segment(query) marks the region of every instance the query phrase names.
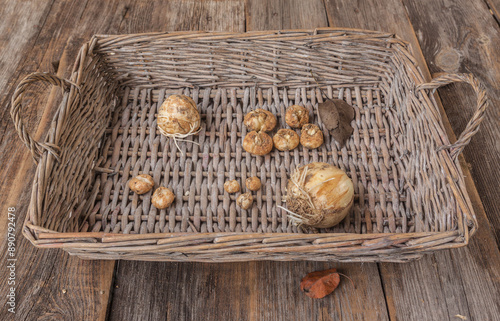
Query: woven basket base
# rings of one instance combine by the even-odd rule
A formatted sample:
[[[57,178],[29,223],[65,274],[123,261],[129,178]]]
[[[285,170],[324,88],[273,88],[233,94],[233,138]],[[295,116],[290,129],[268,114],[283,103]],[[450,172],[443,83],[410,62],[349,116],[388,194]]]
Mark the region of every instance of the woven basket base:
[[[395,140],[398,136],[397,128],[393,128],[396,109],[386,106],[384,96],[379,88],[354,86],[337,88],[329,86],[327,94],[334,98],[344,99],[355,108],[356,116],[353,122],[354,133],[342,150],[319,121],[316,110],[317,104],[325,99],[317,89],[301,88],[294,90],[275,88],[261,90],[256,88],[234,89],[190,89],[178,90],[125,88],[122,104],[114,113],[112,126],[107,130],[102,149],[103,157],[100,167],[103,171],[96,180],[100,182],[95,209],[89,216],[81,231],[99,231],[129,234],[182,232],[224,232],[315,233],[399,233],[418,232],[406,204],[407,200],[401,181],[400,167],[395,159]],[[352,213],[338,226],[327,229],[305,229],[294,227],[277,205],[287,205],[283,202],[286,191],[287,178],[296,166],[315,161],[331,163],[346,171],[354,182],[355,202]],[[284,121],[285,108],[294,104],[305,106],[310,111],[310,122],[320,125],[324,132],[325,142],[319,149],[309,150],[300,146],[293,151],[281,152],[275,149],[267,156],[254,156],[242,150],[242,140],[247,131],[242,121],[245,114],[257,108],[269,110],[277,116],[278,124],[270,136],[280,128],[289,128]],[[202,128],[199,133],[179,142],[180,151],[176,147],[174,141],[161,135],[156,126],[156,113],[163,100],[172,93],[181,93],[194,97],[202,116]],[[173,189],[176,199],[174,205],[165,210],[157,210],[150,202],[152,192],[139,196],[129,190],[127,183],[135,175],[148,173],[155,179],[155,187],[165,186]],[[231,179],[237,179],[245,192],[244,181],[249,176],[258,176],[262,182],[262,189],[253,193],[255,201],[251,210],[241,210],[235,203],[236,194],[227,194],[223,188],[224,181]]]

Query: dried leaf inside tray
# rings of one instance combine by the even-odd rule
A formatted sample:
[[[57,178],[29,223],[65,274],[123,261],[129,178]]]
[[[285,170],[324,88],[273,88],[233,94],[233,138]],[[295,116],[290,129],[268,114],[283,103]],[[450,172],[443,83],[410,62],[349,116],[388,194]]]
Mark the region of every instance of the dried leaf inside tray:
[[[353,129],[350,124],[354,117],[354,108],[344,101],[339,99],[329,99],[324,102],[318,104],[318,111],[321,121],[330,132],[331,136],[340,144],[340,148],[344,146],[345,142],[353,133]]]

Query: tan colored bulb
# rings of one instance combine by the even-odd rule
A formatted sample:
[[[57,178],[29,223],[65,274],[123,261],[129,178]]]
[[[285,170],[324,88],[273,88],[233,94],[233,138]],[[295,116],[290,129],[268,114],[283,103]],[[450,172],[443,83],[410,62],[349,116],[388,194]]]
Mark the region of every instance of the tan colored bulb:
[[[260,156],[268,154],[272,150],[273,146],[273,142],[270,136],[264,132],[260,132],[252,131],[246,135],[243,141],[243,148],[248,152],[255,155],[260,155]]]
[[[169,137],[181,138],[197,132],[200,127],[200,116],[196,104],[192,98],[184,95],[171,95],[164,101],[158,111],[157,125],[162,135]]]
[[[244,120],[244,124],[249,130],[254,131],[271,131],[276,125],[277,121],[275,116],[271,112],[261,109],[257,109],[250,112],[245,115]]]
[[[253,197],[250,192],[249,192],[239,195],[236,201],[237,205],[243,209],[247,210],[248,209],[252,206],[253,201]]]
[[[291,127],[294,128],[300,128],[304,125],[309,122],[309,114],[308,110],[304,107],[297,105],[293,105],[289,107],[288,107],[286,111],[285,118],[286,123]]]
[[[154,183],[153,179],[150,175],[144,174],[140,174],[129,181],[128,185],[130,189],[131,190],[139,195],[144,194],[148,192],[154,187]]]
[[[281,129],[274,135],[273,139],[274,145],[278,150],[282,151],[286,151],[291,150],[297,147],[299,144],[300,139],[298,134],[293,130],[289,129]]]
[[[301,167],[295,170],[291,176],[287,184],[286,210],[293,223],[297,225],[305,225],[320,228],[325,228],[333,226],[342,221],[351,211],[354,200],[354,188],[351,179],[340,169],[330,164],[319,162],[315,162]]]
[[[319,127],[317,125],[313,124],[306,124],[302,127],[300,139],[300,143],[305,147],[309,149],[313,149],[317,148],[322,145],[324,140],[323,138],[323,134]]]
[[[171,190],[165,187],[158,187],[153,194],[151,201],[154,206],[159,209],[164,209],[170,206],[173,202],[175,198],[175,196]]]
[[[247,189],[251,191],[256,191],[260,189],[261,187],[261,182],[259,178],[255,176],[245,179],[247,180],[245,181]]]
[[[229,180],[231,181],[226,181],[224,184],[224,189],[229,193],[235,193],[240,191],[240,184],[235,180]]]

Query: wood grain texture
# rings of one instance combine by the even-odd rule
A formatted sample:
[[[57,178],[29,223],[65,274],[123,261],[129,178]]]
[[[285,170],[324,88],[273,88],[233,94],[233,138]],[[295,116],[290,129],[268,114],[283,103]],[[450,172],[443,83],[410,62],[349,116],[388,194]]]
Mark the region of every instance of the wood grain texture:
[[[498,0],[485,0],[485,2],[489,8],[492,15],[494,15],[495,18],[497,22],[500,26],[500,1]]]
[[[372,263],[354,264],[345,264],[321,262],[258,262],[256,273],[258,289],[257,293],[259,312],[254,320],[388,320],[388,314],[383,292],[376,264]],[[325,270],[334,267],[341,273],[348,275],[352,279],[353,283],[344,277],[341,277],[340,285],[333,293],[320,300],[310,298],[300,291],[300,281],[308,272]],[[262,283],[261,279],[270,281]]]
[[[120,261],[117,267],[114,292],[110,308],[109,320],[192,320],[196,319],[229,320],[240,320],[248,314],[250,301],[246,299],[251,291],[251,264],[221,264],[137,262],[131,261]],[[165,5],[160,1],[140,1],[128,9],[126,17],[131,21],[120,29],[121,33],[160,31],[200,30],[244,31],[244,3],[240,1],[205,1],[201,2],[189,1],[172,1]],[[134,297],[134,305],[130,304],[130,297]],[[145,21],[144,17],[153,17]],[[230,281],[237,282],[237,287]]]
[[[498,301],[498,269],[489,264],[476,264],[475,262],[488,258],[495,262],[500,258],[492,231],[471,180],[465,178],[479,223],[480,229],[473,238],[468,248],[440,252],[424,258],[423,260],[402,265],[396,264],[380,264],[382,278],[391,319],[411,320],[415,319],[436,320],[457,320],[456,315],[463,315],[469,319],[488,320],[497,312],[497,306],[489,298]],[[427,44],[422,39],[434,39],[432,43],[436,46],[449,36],[442,18],[435,17],[436,11],[443,11],[437,7],[421,9],[433,1],[425,1],[415,4],[415,11],[407,10],[400,1],[374,1],[364,1],[353,7],[350,1],[325,1],[330,23],[337,27],[364,28],[392,32],[409,42],[424,75],[430,79],[430,74],[425,63],[425,59],[433,60],[421,53],[419,45],[422,45],[423,52],[426,53]],[[421,24],[427,26],[429,31],[425,37],[419,32],[415,33],[410,20],[418,11]],[[473,271],[482,276],[480,282],[465,281],[466,275],[459,277],[465,271]],[[438,36],[431,32],[440,25],[444,32]],[[449,122],[445,118],[444,122],[448,132],[453,135]],[[456,106],[458,102],[445,101],[445,106]],[[466,148],[466,151],[476,147],[474,143]],[[487,295],[486,302],[477,299]],[[460,90],[454,89],[455,95],[461,95]],[[473,101],[474,97],[467,98],[464,94],[463,99]],[[491,128],[481,130],[489,134]],[[475,73],[481,78],[481,72]],[[460,256],[460,261],[454,258]],[[464,175],[469,176],[465,170]],[[436,298],[447,298],[442,300]]]
[[[370,263],[360,264],[332,264],[316,262],[257,262],[257,275],[261,278],[272,280],[273,285],[260,287],[258,294],[258,306],[267,307],[262,309],[255,320],[388,320],[388,315],[376,264]],[[323,2],[319,1],[302,2],[288,1],[246,1],[247,11],[246,26],[248,30],[313,28],[329,26]],[[312,300],[299,291],[299,283],[302,277],[308,272],[327,269],[334,267],[352,277],[357,289],[353,291],[351,285],[346,280],[342,280],[338,289],[331,295],[322,300]],[[286,300],[272,300],[284,296]],[[294,302],[293,308],[288,302]],[[361,289],[366,292],[357,292]]]
[[[41,30],[52,7],[53,1],[30,1],[23,4],[17,2],[7,1],[0,2],[0,17],[5,17],[0,25],[0,100],[2,108],[0,110],[0,150],[7,151],[8,144],[9,140],[15,140],[15,142],[20,143],[17,139],[9,113],[8,102],[13,92],[14,82],[19,77],[11,77],[23,62],[26,61],[26,57],[21,54],[32,50],[40,34]],[[18,166],[19,159],[12,160],[12,153],[0,153],[0,161],[3,165],[0,169],[0,186],[8,186],[12,177],[11,175],[7,181],[7,176],[12,174],[11,166]],[[5,231],[7,219],[6,215],[0,215],[0,231],[3,235]],[[1,188],[1,194],[2,200],[6,199],[7,193],[7,189]],[[13,30],[20,31],[11,36]],[[20,10],[21,7],[27,11]],[[8,91],[10,87],[12,91]]]
[[[340,271],[348,274],[353,280],[355,287],[344,277],[334,293],[323,300],[312,300],[300,292],[299,282],[306,272],[331,268],[332,264],[321,262],[260,262],[209,264],[193,263],[127,262],[121,261],[118,265],[118,270],[115,285],[110,320],[343,320],[388,320],[379,278],[372,279],[372,275],[378,275],[376,264],[336,264]],[[134,304],[129,303],[133,296]]]
[[[215,0],[201,1],[188,0],[164,1],[144,1],[140,0],[134,2],[134,5],[127,7],[127,11],[125,16],[128,23],[121,26],[119,32],[120,34],[164,31],[181,31],[196,30],[219,31],[244,31],[245,26],[244,11],[244,3],[240,0],[219,1]]]
[[[244,263],[230,264],[173,263],[121,261],[118,264],[117,278],[115,284],[113,299],[109,320],[227,320],[244,320],[251,311],[251,294],[255,289],[251,288],[255,279],[251,277],[253,265]]]
[[[43,26],[48,15],[51,10],[54,0],[39,1],[38,0],[20,2],[14,1],[0,1],[0,16],[3,20],[0,27],[0,99],[3,100],[6,94],[4,90],[10,77],[15,70],[20,61],[25,58],[22,53],[29,51],[41,30],[40,26]],[[2,119],[2,123],[7,120]]]
[[[469,72],[475,74],[485,86],[491,103],[479,130],[464,151],[464,157],[468,163],[487,215],[495,232],[497,244],[500,244],[500,196],[498,192],[500,188],[500,123],[500,75],[498,71],[500,67],[500,27],[490,13],[485,3],[481,1],[425,1],[417,5],[411,1],[404,2],[424,53],[431,73],[444,72]],[[475,98],[470,89],[460,84],[447,87],[438,90],[447,114],[454,131],[458,134],[464,129],[474,110]]]
[[[448,313],[447,302],[444,298],[450,297],[451,292],[445,292],[440,283],[440,277],[431,255],[429,255],[418,261],[406,264],[381,264],[381,271],[386,295],[390,298],[390,303],[395,305],[393,313],[390,320],[450,320],[451,319]],[[465,303],[464,308],[468,307]]]
[[[308,1],[294,0],[289,1],[285,0],[276,0],[270,1],[260,0],[256,1],[246,0],[246,27],[248,31],[253,30],[267,30],[290,29],[311,29],[328,26],[328,22],[323,2],[319,0]]]
[[[9,109],[9,100],[17,83],[26,75],[37,70],[54,72],[63,77],[68,75],[80,46],[95,33],[114,32],[122,19],[120,7],[125,5],[117,1],[104,3],[98,1],[80,2],[54,1],[43,22],[38,25],[38,33],[30,42],[30,48],[25,49],[14,72],[9,75],[1,106],[2,119],[9,120],[3,125],[0,144],[2,168],[0,175],[2,186],[2,213],[6,212],[5,207],[10,206],[16,207],[17,219],[17,239],[18,266],[16,270],[17,288],[17,319],[28,320],[40,319],[44,320],[105,320],[114,268],[114,261],[83,261],[59,250],[36,250],[21,234],[21,228],[29,202],[34,166],[27,150],[18,137],[10,120]],[[37,138],[44,137],[53,114],[58,106],[57,101],[57,91],[44,88],[43,92],[37,92],[33,95],[31,104],[23,112],[25,122]],[[3,308],[0,313],[0,319],[5,320],[12,316]],[[0,288],[6,294],[7,284],[2,281]],[[1,297],[0,303],[5,307],[5,296]],[[6,248],[2,248],[2,258],[5,259]],[[2,280],[7,272],[4,268],[2,272]],[[98,22],[94,21],[96,16],[101,16]],[[2,229],[7,225],[2,223]]]
[[[349,281],[343,280],[335,293],[324,300],[312,300],[299,291],[299,281],[307,272],[331,268],[332,264],[317,262],[258,262],[223,264],[136,262],[120,262],[117,269],[114,292],[110,316],[109,320],[180,320],[187,319],[228,320],[387,320],[388,318],[383,292],[376,264],[333,264],[352,278],[356,287],[354,291]],[[248,4],[246,15],[246,30],[284,28],[298,28],[302,26],[282,15],[298,16],[303,15],[301,19],[311,19],[305,23],[309,27],[322,27],[327,26],[326,16],[320,2],[307,6],[317,11],[312,14],[303,14],[304,8],[293,4],[276,2],[256,3]],[[197,29],[198,25],[184,26],[173,23],[176,30]],[[261,10],[262,6],[279,9],[277,16],[275,11],[255,12],[251,8]],[[127,299],[138,294],[135,306],[130,306]],[[317,14],[321,14],[326,19],[316,20]],[[160,277],[144,277],[143,275],[160,275]],[[196,12],[191,12],[191,16],[198,16]],[[245,21],[240,17],[234,21]],[[158,291],[158,289],[170,289],[167,291]],[[270,24],[280,20],[279,24]]]
[[[500,258],[498,247],[500,236],[500,212],[498,205],[500,198],[496,191],[500,186],[500,169],[498,165],[500,161],[500,144],[498,140],[500,136],[499,117],[500,96],[498,90],[500,83],[500,77],[496,71],[500,66],[500,55],[498,51],[500,44],[500,28],[483,1],[425,1],[417,7],[409,0],[405,5],[420,41],[423,53],[428,61],[431,73],[444,71],[449,72],[472,72],[482,81],[491,100],[491,104],[479,131],[464,152],[465,159],[469,164],[464,163],[462,167],[470,167],[470,174],[464,172],[468,181],[472,182],[471,175],[474,179],[478,194],[470,193],[480,228],[467,248],[451,252],[453,260],[449,261],[443,260],[442,264],[453,265],[460,276],[471,318],[488,320],[498,317],[500,306],[494,302],[500,302],[499,286]],[[463,129],[473,111],[472,106],[475,100],[468,87],[458,85],[454,85],[438,91],[454,131],[458,133]],[[424,17],[422,11],[429,12]],[[459,265],[455,262],[467,262]]]
[[[76,1],[41,1],[23,2],[24,10],[11,10],[20,4],[13,2],[0,3],[0,27],[0,80],[5,82],[0,89],[1,122],[0,131],[0,214],[9,206],[17,207],[19,265],[17,270],[18,320],[104,320],[110,294],[114,262],[83,261],[58,250],[37,250],[21,236],[20,229],[27,207],[33,174],[32,160],[13,129],[8,114],[8,101],[18,81],[30,72],[56,70],[60,76],[66,76],[80,46],[95,33],[128,33],[170,30],[228,30],[235,31],[289,28],[310,28],[332,26],[375,29],[394,32],[412,44],[419,62],[428,77],[425,59],[434,63],[436,54],[448,48],[461,51],[458,70],[471,70],[486,82],[498,101],[497,55],[498,35],[479,0],[460,5],[478,12],[468,18],[469,11],[452,6],[448,11],[427,1],[423,4],[406,3],[406,9],[400,2],[364,1],[355,5],[347,1],[248,1],[245,6],[242,1],[175,1],[164,4],[159,1],[122,2]],[[227,264],[119,262],[109,320],[179,320],[183,319],[286,320],[388,320],[459,320],[455,315],[463,315],[469,320],[494,320],[499,314],[500,258],[491,228],[475,190],[472,199],[480,227],[468,248],[437,253],[410,264],[380,264],[382,283],[376,264],[330,264],[318,262],[260,262]],[[478,133],[485,135],[486,143],[475,138],[465,152],[466,159],[472,163],[472,173],[481,193],[492,222],[499,216],[495,203],[495,186],[488,176],[488,169],[498,175],[498,146],[491,148],[499,136],[498,129],[492,125],[498,116],[493,115]],[[299,291],[300,278],[308,272],[334,267],[353,278],[356,289],[344,278],[335,293],[322,300],[313,301]],[[41,122],[35,137],[43,137],[56,106],[44,110],[45,101],[57,101],[56,90],[48,91],[23,115],[33,129]],[[454,86],[439,91],[446,106],[469,111],[450,120],[458,134],[470,114],[471,99],[460,92],[467,87]],[[453,66],[448,58],[441,61],[439,68],[430,66],[432,72]],[[471,30],[472,40],[458,32],[464,24]],[[490,42],[479,44],[476,35],[486,33]],[[0,215],[0,236],[5,234],[5,215]],[[2,309],[0,319],[7,320],[12,316]],[[2,37],[12,33],[11,28],[20,33],[17,37]],[[6,284],[0,281],[0,293],[6,293]],[[5,261],[5,243],[1,242],[2,260]],[[443,28],[430,28],[442,22],[447,21]],[[491,163],[477,171],[477,164]],[[478,144],[490,148],[485,154]],[[0,305],[5,307],[5,297],[1,297]],[[4,279],[6,271],[2,269],[0,277]],[[419,42],[426,58],[420,53]],[[473,184],[469,175],[466,183]],[[440,41],[424,41],[432,38]]]

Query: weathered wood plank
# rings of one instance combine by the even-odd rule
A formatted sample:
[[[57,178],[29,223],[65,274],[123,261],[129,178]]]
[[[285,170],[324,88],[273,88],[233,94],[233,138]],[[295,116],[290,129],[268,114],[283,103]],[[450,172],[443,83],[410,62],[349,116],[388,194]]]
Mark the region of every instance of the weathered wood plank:
[[[494,242],[494,238],[488,223],[483,215],[479,220],[481,226],[480,230],[467,247],[454,250],[437,252],[436,254],[425,256],[423,260],[406,264],[381,264],[381,270],[386,294],[392,297],[395,302],[396,319],[411,320],[415,319],[430,320],[457,320],[457,315],[463,316],[470,320],[495,320],[500,314],[500,307],[498,303],[500,299],[500,256]],[[440,306],[439,310],[436,306]]]
[[[34,169],[31,157],[17,136],[10,119],[8,102],[16,85],[22,77],[33,71],[52,71],[55,66],[59,75],[64,77],[68,75],[80,46],[96,32],[114,32],[122,19],[121,10],[124,5],[118,1],[103,3],[99,1],[79,2],[55,1],[43,23],[38,26],[39,34],[31,40],[30,47],[22,50],[22,59],[17,64],[14,60],[15,71],[6,77],[7,81],[1,106],[2,120],[7,120],[2,125],[2,136],[0,144],[2,168],[0,173],[2,202],[0,211],[5,214],[7,205],[16,207],[17,219],[17,249],[18,257],[16,273],[17,318],[25,320],[39,319],[92,320],[105,320],[114,268],[114,261],[82,261],[59,250],[36,250],[21,234],[21,227],[28,206]],[[47,100],[48,88],[42,93],[37,93],[26,111],[23,112],[25,122],[37,138],[44,136],[57,106],[57,91],[53,89]],[[0,313],[0,319],[8,319],[11,315],[3,308]],[[0,290],[7,294],[7,283],[1,282]],[[4,279],[7,272],[4,268],[1,278]],[[6,250],[2,250],[2,257],[5,261]],[[53,102],[44,107],[48,99]],[[3,307],[5,296],[1,297]],[[100,17],[96,23],[95,17]],[[2,230],[2,237],[6,231]]]
[[[258,310],[256,320],[387,320],[388,316],[379,274],[376,264],[371,263],[361,264],[330,264],[322,262],[296,262],[292,263],[284,262],[255,262],[256,274],[260,279],[267,281],[267,286],[258,284],[258,306],[265,307]],[[246,22],[247,30],[292,29],[299,29],[323,27],[329,26],[323,2],[319,1],[247,1],[247,15]],[[354,291],[349,281],[342,279],[341,284],[334,294],[322,300],[311,300],[299,291],[299,285],[301,278],[308,272],[327,269],[337,267],[352,278],[356,287]]]
[[[299,280],[308,272],[328,268],[333,265],[320,262],[258,262],[227,264],[174,263],[119,262],[110,317],[110,320],[121,320],[126,317],[131,320],[160,319],[174,320],[199,318],[200,313],[208,319],[255,320],[302,320],[306,319],[329,320],[387,320],[388,318],[376,264],[335,264],[353,278],[357,290],[352,289],[350,282],[343,280],[335,295],[324,301],[313,301],[299,291]],[[267,29],[288,27],[297,28],[302,26],[291,22],[289,18],[282,18],[282,14],[298,15],[302,9],[289,4],[266,4],[273,8],[280,8],[277,18],[273,10],[266,11],[265,16],[257,15],[247,8],[247,20],[246,27],[250,30],[260,28]],[[178,30],[193,30],[198,28],[197,24],[185,26],[174,18],[171,27]],[[326,18],[322,21],[310,20],[308,28],[326,26]],[[132,307],[126,302],[130,296],[140,294],[137,302],[143,302]],[[255,16],[268,21],[278,18],[280,24],[269,25],[265,22],[256,20]],[[320,12],[321,5],[312,5],[324,18],[324,10]],[[155,288],[172,290],[160,293]],[[169,10],[172,16],[177,17],[178,12]],[[317,16],[305,14],[311,20]],[[143,275],[161,275],[150,278]],[[197,17],[196,9],[191,15]],[[137,310],[138,305],[146,308]],[[254,19],[248,19],[253,13]],[[239,17],[236,21],[245,21]],[[259,8],[260,4],[252,4]],[[254,22],[259,26],[254,28]]]
[[[212,264],[190,263],[132,262],[120,261],[118,267],[110,316],[110,320],[122,320],[126,317],[130,320],[191,320],[201,318],[209,320],[388,320],[376,264],[334,264],[340,271],[348,274],[353,280],[355,289],[348,280],[343,279],[334,294],[323,300],[313,300],[305,296],[299,289],[300,280],[307,272],[331,268],[332,264],[321,262],[261,262]],[[134,297],[134,304],[130,305],[130,297]]]
[[[498,274],[498,265],[479,265],[474,263],[488,258],[498,263],[499,255],[489,224],[469,174],[465,167],[466,184],[481,226],[479,231],[473,238],[468,248],[451,251],[438,252],[419,261],[403,265],[395,264],[380,264],[382,277],[391,319],[414,320],[418,319],[435,320],[457,319],[456,315],[462,315],[470,319],[487,320],[497,309],[489,300],[484,304],[473,298],[481,298],[485,295],[498,301]],[[365,1],[365,3],[354,8],[349,1],[325,1],[330,21],[336,26],[381,30],[395,33],[410,43],[424,75],[430,79],[430,75],[419,47],[419,42],[426,49],[426,44],[423,39],[441,39],[446,37],[445,32],[438,36],[432,32],[433,28],[429,26],[429,33],[421,38],[416,35],[408,18],[407,12],[400,1],[385,1]],[[436,18],[432,22],[427,20],[430,12],[443,12],[441,7],[422,9],[432,1],[415,3],[415,12],[419,12],[423,25],[441,24],[444,19]],[[472,270],[481,275],[481,282],[489,283],[489,285],[468,282],[464,283],[464,271]],[[453,137],[451,127],[445,116],[444,122],[448,133]],[[460,255],[461,261],[449,260]],[[438,297],[447,298],[439,301]]]
[[[418,8],[409,1],[405,3],[411,21],[418,35],[427,41],[421,40],[422,50],[428,61],[431,73],[442,71],[455,72],[472,72],[482,81],[491,100],[491,105],[485,116],[481,129],[464,152],[465,159],[470,163],[470,173],[465,173],[467,181],[473,176],[488,219],[482,215],[483,210],[477,196],[472,196],[478,218],[480,229],[467,248],[451,252],[453,260],[441,262],[449,267],[453,265],[462,281],[471,317],[477,319],[493,319],[500,314],[500,280],[500,256],[497,251],[500,240],[500,212],[498,205],[500,198],[496,191],[500,186],[500,169],[498,165],[500,161],[500,145],[497,140],[500,135],[498,106],[500,106],[500,96],[498,90],[500,83],[500,75],[494,71],[500,69],[500,29],[498,24],[490,14],[488,8],[483,1],[444,1],[423,3]],[[467,86],[457,85],[438,91],[444,106],[449,106],[446,110],[455,131],[462,130],[473,112],[475,98]],[[425,16],[421,14],[422,10],[430,13]],[[492,242],[496,236],[497,246]]]
[[[0,17],[2,17],[2,22],[0,24],[0,101],[3,100],[5,86],[7,85],[7,81],[15,70],[17,65],[24,57],[24,53],[32,47],[34,42],[39,34],[41,29],[40,26],[43,26],[52,6],[54,0],[49,0],[41,1],[34,0],[21,2],[15,1],[0,1]]]
[[[220,320],[246,320],[251,309],[249,305],[252,294],[256,289],[252,289],[255,276],[252,272],[252,264],[239,263],[231,264],[174,263],[119,261],[113,299],[109,320]]]
[[[129,23],[122,25],[118,33],[136,33],[145,32],[168,31],[203,30],[210,31],[244,31],[245,26],[244,7],[242,0],[238,0],[218,1],[214,0],[202,1],[186,1],[179,0],[175,1],[137,1],[127,12],[126,18]]]
[[[431,254],[416,262],[401,264],[381,264],[381,271],[385,292],[388,302],[394,305],[391,315],[391,320],[454,320],[448,315],[447,300],[444,299],[451,296],[455,301],[456,299],[453,292],[446,293],[443,289],[440,283],[440,276],[433,261],[434,259]],[[464,297],[459,288],[460,300]],[[464,304],[462,308],[466,309],[468,305]],[[466,300],[459,303],[466,303]]]
[[[490,107],[486,112],[480,130],[474,137],[464,151],[464,157],[470,164],[470,170],[488,217],[495,232],[497,244],[500,244],[500,196],[498,192],[500,188],[500,128],[499,124],[500,91],[500,75],[498,71],[500,67],[500,27],[491,15],[484,1],[445,1],[425,2],[417,5],[411,1],[404,2],[421,44],[423,53],[429,63],[430,72],[470,72],[477,76],[485,86],[491,101]],[[474,111],[476,99],[467,85],[459,84],[440,89],[439,93],[449,119],[455,132],[460,133],[465,127]]]
[[[500,24],[500,1],[498,0],[484,0],[488,6],[490,10],[491,14],[493,14],[495,17],[498,23]]]
[[[142,262],[122,261],[118,263],[114,291],[108,320],[185,320],[200,319],[227,320],[244,320],[256,304],[251,300],[255,275],[254,264],[218,264]],[[191,1],[173,1],[166,3],[159,1],[139,1],[127,11],[126,22],[120,29],[121,33],[185,30],[244,31],[245,13],[243,1],[205,1],[201,2]],[[130,304],[130,297],[134,297],[134,305]]]
[[[256,320],[388,320],[388,314],[378,270],[376,264],[372,263],[356,264],[346,264],[322,262],[256,262],[256,283],[259,309]],[[334,293],[320,300],[310,299],[300,291],[300,280],[309,272],[328,269],[334,267],[340,272],[346,274],[352,279],[353,283],[342,276],[340,284]]]
[[[328,22],[325,10],[322,1],[315,0],[311,1],[292,0],[290,1],[284,0],[264,1],[260,0],[258,1],[246,1],[246,22],[247,30],[269,30],[292,29],[311,29],[328,26]]]
[[[314,317],[319,320],[344,319],[388,319],[376,264],[334,264],[354,279],[356,290],[352,291],[350,283],[343,280],[339,289],[325,300],[313,301],[298,291],[298,283],[304,273],[333,266],[325,263],[284,263],[262,262],[243,264],[223,264],[120,262],[113,305],[110,319],[116,320],[170,319],[195,318],[205,311],[207,317],[238,319],[308,319]],[[278,2],[257,6],[245,19],[241,19],[241,1],[193,3],[189,0],[164,5],[175,12],[167,14],[160,10],[163,6],[148,3],[130,5],[116,3],[107,10],[93,2],[78,4],[55,3],[57,16],[48,20],[56,26],[42,34],[43,39],[34,42],[36,47],[26,53],[27,57],[22,64],[17,63],[16,72],[7,75],[6,97],[12,93],[14,84],[23,76],[34,70],[48,71],[62,54],[59,70],[62,75],[68,72],[67,65],[72,63],[79,46],[90,37],[90,33],[126,33],[149,31],[198,29],[217,30],[219,24],[227,30],[242,31],[241,25],[254,29],[309,28],[325,26],[326,20],[318,13],[321,6],[316,2],[302,6]],[[428,257],[422,261],[406,265],[381,264],[390,317],[400,319],[427,316],[432,318],[455,319],[454,314],[464,315],[470,319],[483,317],[493,320],[495,301],[498,297],[498,250],[490,244],[493,237],[484,216],[479,216],[481,228],[468,249],[445,252]],[[56,319],[103,319],[106,311],[103,307],[108,298],[113,262],[86,262],[70,257],[64,252],[48,250],[37,251],[23,238],[17,249],[23,252],[23,262],[30,262],[20,267],[18,277],[28,281],[20,283],[18,302],[21,313],[17,317],[25,319],[45,318]],[[0,170],[1,200],[8,199],[7,206],[18,206],[18,226],[22,221],[29,199],[30,179],[33,174],[31,160],[14,133],[0,140],[0,162],[9,166]],[[379,18],[363,16],[367,23],[391,24],[395,18],[405,16],[404,11],[396,11],[384,16],[383,12],[391,7],[386,5],[371,6]],[[423,309],[433,308],[431,304],[418,302],[420,298],[439,300],[439,294],[446,298],[440,310],[433,314],[422,314]],[[37,105],[27,115],[27,121],[33,128],[42,113],[43,106]],[[44,134],[55,107],[43,114],[38,136]],[[58,20],[69,21],[71,15],[87,21],[76,26],[59,26]],[[136,310],[139,300],[130,301],[138,293],[144,296],[139,301],[148,304],[142,309]],[[348,20],[354,7],[347,6],[339,15]],[[176,15],[176,6],[189,13],[189,18]],[[413,292],[398,287],[406,282],[412,283]],[[2,116],[6,116],[6,100],[1,98]],[[480,212],[480,201],[474,195],[476,213]],[[394,24],[395,32],[403,36],[399,30],[407,25]],[[10,123],[5,125],[5,134],[13,133]],[[238,280],[242,285],[236,288],[230,280]],[[377,313],[366,315],[376,305]],[[414,303],[420,310],[407,309]],[[113,18],[95,19],[104,16]],[[370,291],[365,297],[365,288]],[[9,315],[0,315],[5,320]],[[231,22],[225,20],[229,14]],[[267,12],[263,18],[260,12]]]
[[[52,6],[53,1],[27,1],[24,3],[9,1],[2,1],[0,4],[0,17],[4,20],[0,24],[0,102],[6,101],[10,97],[6,92],[6,88],[10,77],[14,72],[20,61],[24,59],[24,52],[29,51],[38,37],[40,33],[41,26],[43,26]],[[6,104],[1,104],[2,108],[0,111],[0,146],[6,146],[6,139],[3,138],[6,134],[7,129],[13,128],[10,117],[8,117]],[[4,177],[8,171],[3,171],[4,168],[9,166],[8,160],[0,155],[3,167],[0,170],[0,186],[5,186],[11,182],[6,182]],[[4,233],[7,225],[7,215],[0,215],[0,232]],[[2,199],[4,199],[5,193],[2,188]]]

